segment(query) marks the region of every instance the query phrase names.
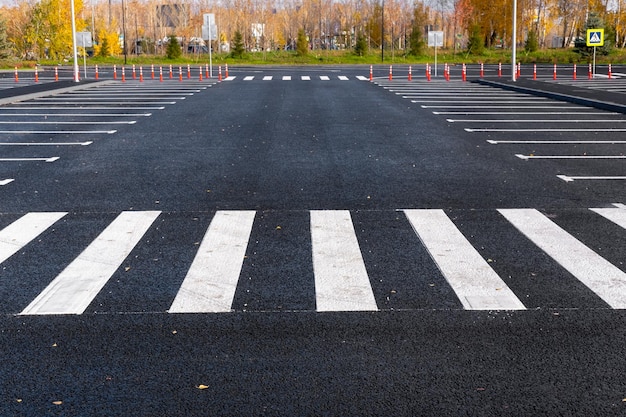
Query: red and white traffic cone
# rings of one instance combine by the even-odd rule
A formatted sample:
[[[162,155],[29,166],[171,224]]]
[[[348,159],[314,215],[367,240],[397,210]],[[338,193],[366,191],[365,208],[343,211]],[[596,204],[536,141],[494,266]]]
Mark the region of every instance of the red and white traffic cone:
[[[98,80],[99,78],[99,71],[97,63],[95,66],[95,79]]]
[[[143,74],[143,70],[141,66],[140,69],[140,82],[143,82],[144,81]]]
[[[136,78],[136,68],[134,63],[132,66],[132,79],[135,80]]]
[[[610,64],[608,64],[608,78],[611,79],[612,77],[612,65]]]
[[[163,82],[163,73],[162,66],[160,66],[159,69],[159,81],[162,82]]]
[[[592,79],[593,77],[592,65],[590,62],[588,65],[588,79]]]
[[[173,79],[173,68],[171,64],[169,67],[169,78],[172,79]]]
[[[499,62],[498,67],[498,77],[502,77],[502,66],[501,62]]]
[[[369,77],[370,82],[374,81],[373,80],[373,66],[371,65],[370,64]]]
[[[210,78],[209,73],[209,65],[207,64],[205,64],[205,78]]]
[[[153,80],[155,79],[155,75],[154,64],[152,64],[151,67],[151,79]]]
[[[430,64],[427,64],[426,71],[427,80],[430,81],[431,81],[431,68]]]
[[[179,66],[179,81],[182,82],[183,80],[182,69],[183,68]]]
[[[228,65],[226,62],[225,67],[225,77],[228,78],[229,76],[229,72]]]
[[[190,64],[188,64],[187,67],[187,78],[190,79],[191,77],[191,73]]]
[[[122,76],[121,81],[123,82],[127,81],[125,79],[125,68],[123,65],[121,71]]]
[[[218,68],[218,82],[221,82],[222,80],[222,71],[221,64]]]
[[[484,64],[482,61],[480,64],[480,78],[484,78]]]
[[[202,68],[200,65],[199,70],[199,81],[203,81]]]
[[[35,82],[39,82],[38,69],[36,65],[35,68]]]
[[[408,81],[412,81],[412,68],[413,67],[409,66],[408,73]]]
[[[467,81],[466,66],[466,65],[464,62],[462,65],[462,81],[465,82]]]
[[[537,78],[537,66],[535,63],[533,66],[533,80],[536,80]]]
[[[389,70],[389,81],[392,81],[393,77],[392,65],[390,65]]]
[[[519,79],[521,76],[521,62],[518,62],[517,67],[517,74],[516,78]]]
[[[59,79],[58,71],[58,67],[55,66],[55,81],[58,81]]]
[[[576,80],[577,78],[577,68],[576,64],[573,64],[573,80]]]
[[[554,64],[553,71],[553,80],[556,80],[557,78],[557,64]]]
[[[15,82],[19,82],[18,69],[16,65],[15,69],[14,78]]]
[[[117,67],[118,66],[114,65],[113,72],[113,76],[114,80],[117,80]]]

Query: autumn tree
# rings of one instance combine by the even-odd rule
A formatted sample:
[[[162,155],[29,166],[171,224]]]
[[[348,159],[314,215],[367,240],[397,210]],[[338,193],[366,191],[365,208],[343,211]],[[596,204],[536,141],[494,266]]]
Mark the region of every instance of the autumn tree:
[[[304,56],[308,55],[309,47],[306,34],[304,30],[305,29],[300,29],[298,32],[296,48],[297,55],[300,56]]]
[[[8,39],[7,31],[7,27],[6,20],[2,17],[0,17],[0,59],[6,59],[12,56],[12,49],[11,44]]]
[[[428,17],[426,9],[424,5],[419,3],[415,5],[413,12],[413,18],[409,44],[409,52],[411,55],[418,56],[423,55],[426,47],[426,44],[424,40],[424,28],[426,25]]]

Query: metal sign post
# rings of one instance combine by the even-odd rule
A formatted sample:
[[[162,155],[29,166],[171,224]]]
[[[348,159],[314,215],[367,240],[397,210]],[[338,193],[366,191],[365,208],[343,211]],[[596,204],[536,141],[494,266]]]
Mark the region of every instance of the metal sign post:
[[[215,14],[211,13],[203,14],[202,38],[209,41],[208,50],[209,48],[209,62],[210,72],[209,76],[212,77],[213,76],[212,55],[212,41],[218,39],[217,32],[217,26],[215,23]],[[218,46],[219,49],[219,42],[217,42]]]
[[[83,47],[84,59],[84,78],[87,79],[86,57],[87,53],[86,48],[88,47],[92,47],[93,45],[92,39],[91,32],[76,32],[77,45]]]
[[[443,47],[443,31],[428,31],[428,47],[435,47],[434,72],[434,76],[437,77],[437,51],[438,47]]]

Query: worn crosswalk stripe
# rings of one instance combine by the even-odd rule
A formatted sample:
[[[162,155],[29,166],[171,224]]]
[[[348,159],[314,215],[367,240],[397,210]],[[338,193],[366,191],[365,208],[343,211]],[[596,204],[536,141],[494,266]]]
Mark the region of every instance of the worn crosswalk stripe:
[[[0,263],[2,263],[43,232],[68,213],[62,212],[44,212],[42,213],[28,213],[12,223],[0,231]]]
[[[238,282],[255,216],[255,211],[218,211],[212,220],[189,270],[169,310],[170,313],[226,312],[230,311]]]
[[[541,249],[600,297],[612,307],[622,309],[626,308],[626,274],[593,251],[538,211],[534,209],[500,209],[499,212],[511,223]]]
[[[316,303],[317,311],[374,311],[378,309],[369,280],[352,222],[350,212],[346,210],[330,211],[310,211],[313,268],[315,277]]]
[[[601,215],[607,219],[620,226],[626,230],[626,209],[622,208],[593,208],[589,209]]]
[[[443,275],[457,295],[464,308],[470,310],[512,310],[525,309],[524,305],[456,227],[443,210],[417,209],[413,210],[404,210],[406,216]]]
[[[20,314],[24,315],[71,314],[82,314],[97,294],[101,290],[159,215],[160,211],[139,211],[135,212],[122,212],[82,253],[59,274]]]

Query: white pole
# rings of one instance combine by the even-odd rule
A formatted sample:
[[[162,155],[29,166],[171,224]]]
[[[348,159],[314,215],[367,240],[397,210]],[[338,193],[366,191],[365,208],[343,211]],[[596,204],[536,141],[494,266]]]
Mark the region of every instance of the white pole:
[[[517,0],[513,0],[512,29],[512,81],[516,81],[516,41],[516,37],[517,15]]]
[[[74,81],[79,83],[79,71],[78,60],[77,49],[76,34],[75,15],[74,0],[70,0],[71,10],[71,15],[72,31],[73,53],[73,58],[74,68],[73,72],[74,76]]]

